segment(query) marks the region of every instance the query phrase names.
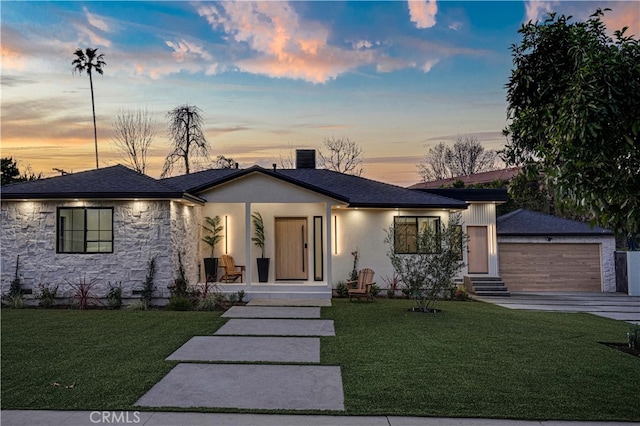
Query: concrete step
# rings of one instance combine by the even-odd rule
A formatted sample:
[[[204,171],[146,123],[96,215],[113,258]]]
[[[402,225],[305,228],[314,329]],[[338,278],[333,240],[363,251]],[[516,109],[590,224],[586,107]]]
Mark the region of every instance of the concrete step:
[[[482,296],[503,297],[510,297],[510,293],[505,287],[505,291],[477,291],[474,293],[478,296]]]

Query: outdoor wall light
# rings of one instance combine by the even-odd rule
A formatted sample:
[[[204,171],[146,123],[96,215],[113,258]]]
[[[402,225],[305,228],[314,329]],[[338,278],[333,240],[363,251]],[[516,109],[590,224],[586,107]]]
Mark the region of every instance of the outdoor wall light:
[[[334,215],[334,254],[338,255],[338,242],[337,219],[337,215]]]
[[[225,225],[224,229],[225,247],[225,254],[228,254],[228,217],[229,216],[225,215]]]

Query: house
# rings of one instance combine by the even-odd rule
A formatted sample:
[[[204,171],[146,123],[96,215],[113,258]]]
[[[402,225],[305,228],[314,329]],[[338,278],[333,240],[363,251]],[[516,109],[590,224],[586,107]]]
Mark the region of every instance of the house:
[[[465,186],[484,185],[499,181],[509,182],[513,177],[519,174],[522,169],[521,167],[511,167],[509,168],[495,170],[468,175],[459,176],[426,182],[420,182],[408,187],[411,189],[428,189],[445,188],[453,186],[456,182],[461,181]]]
[[[201,241],[203,218],[217,216],[222,219],[224,237],[214,255],[229,254],[246,268],[242,282],[220,284],[219,288],[226,292],[245,291],[248,297],[285,298],[329,298],[333,287],[340,281],[347,279],[354,265],[354,252],[358,252],[357,268],[370,267],[375,270],[378,284],[384,288],[384,278],[393,276],[393,269],[387,256],[386,231],[393,225],[411,234],[421,227],[446,223],[451,213],[468,214],[469,208],[480,211],[483,202],[470,202],[424,191],[416,191],[360,177],[315,168],[315,151],[299,149],[296,169],[271,169],[255,166],[245,169],[215,169],[159,180],[139,174],[121,165],[36,181],[8,185],[2,188],[2,232],[0,236],[2,267],[2,288],[5,293],[14,274],[16,258],[20,254],[19,274],[25,286],[37,290],[38,285],[60,285],[59,296],[70,295],[69,283],[83,279],[96,282],[95,294],[106,295],[110,285],[123,285],[123,298],[131,297],[143,284],[150,258],[156,258],[156,297],[166,298],[181,261],[191,284],[205,281],[202,258],[208,256],[209,248]],[[484,227],[484,232],[478,232],[478,241],[486,241],[471,256],[484,250],[486,263],[482,273],[497,274],[494,202],[487,202],[485,213],[467,216],[466,231]],[[272,259],[267,282],[259,282],[255,260],[262,254],[253,244],[251,215],[259,211],[265,222],[266,239],[265,256]],[[461,275],[477,272],[464,269]]]
[[[596,226],[592,227],[585,223],[528,210],[520,209],[497,218],[498,255],[500,260],[499,273],[511,291],[591,291],[616,292],[614,255],[615,249],[615,237],[613,232]]]

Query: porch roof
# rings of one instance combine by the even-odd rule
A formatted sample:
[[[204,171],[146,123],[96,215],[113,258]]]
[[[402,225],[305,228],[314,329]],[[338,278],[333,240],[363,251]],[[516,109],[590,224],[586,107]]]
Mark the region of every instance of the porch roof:
[[[205,200],[191,194],[178,190],[155,179],[139,173],[121,165],[108,167],[32,181],[15,183],[2,186],[2,200],[39,199],[159,199],[180,199],[201,204]]]
[[[374,208],[432,208],[467,209],[467,202],[424,192],[411,190],[397,186],[364,178],[323,169],[285,169],[271,170],[258,166],[254,166],[246,169],[213,169],[187,175],[164,179],[162,182],[181,190],[194,194],[198,194],[202,192],[252,173],[260,173],[301,187],[338,200],[347,203],[349,207]]]

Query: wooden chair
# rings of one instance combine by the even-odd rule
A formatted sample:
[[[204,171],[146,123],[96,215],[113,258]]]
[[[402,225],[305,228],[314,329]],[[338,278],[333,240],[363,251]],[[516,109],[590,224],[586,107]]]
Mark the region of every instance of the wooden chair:
[[[239,278],[241,283],[243,280],[243,274],[245,269],[245,265],[235,265],[233,256],[228,255],[221,255],[220,259],[221,265],[224,269],[220,282],[235,282]]]
[[[349,300],[355,297],[359,299],[363,297],[373,301],[373,296],[371,293],[371,286],[376,283],[372,281],[375,273],[374,273],[373,269],[365,268],[359,271],[357,280],[347,282],[347,286],[350,286],[356,284],[355,288],[349,288],[348,291]]]

